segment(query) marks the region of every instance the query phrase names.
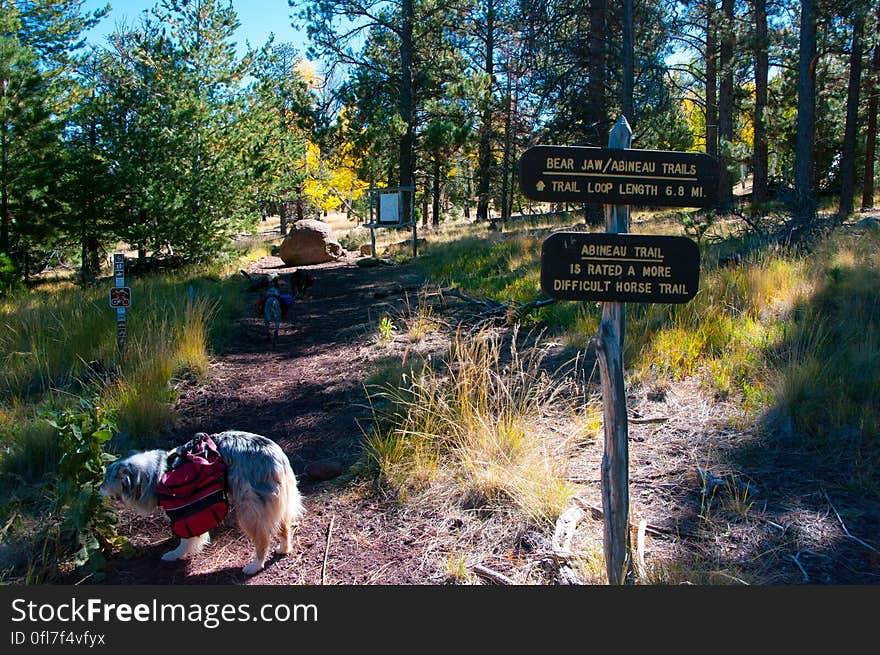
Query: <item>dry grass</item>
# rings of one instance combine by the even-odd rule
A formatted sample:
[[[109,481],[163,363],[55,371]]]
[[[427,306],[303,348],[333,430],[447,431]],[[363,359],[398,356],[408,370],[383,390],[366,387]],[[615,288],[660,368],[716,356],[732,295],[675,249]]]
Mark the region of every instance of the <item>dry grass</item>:
[[[880,318],[876,287],[880,268],[880,231],[845,227],[804,253],[769,247],[718,268],[715,247],[705,247],[700,294],[686,306],[629,306],[627,345],[630,393],[642,398],[647,393],[660,399],[646,404],[642,415],[660,414],[672,419],[656,428],[635,427],[633,476],[647,481],[633,490],[633,508],[657,521],[674,517],[687,537],[652,540],[644,582],[727,584],[790,582],[800,577],[788,554],[804,549],[827,553],[829,540],[810,519],[812,502],[802,485],[831,484],[858,496],[876,497],[880,455],[877,439],[880,429]],[[537,282],[539,241],[532,235],[496,235],[477,239],[465,236],[428,253],[421,263],[433,280],[497,300],[526,302],[540,298]],[[711,466],[718,475],[751,473],[762,487],[785,485],[798,534],[776,527],[785,523],[764,496],[756,496],[735,485],[719,490],[701,506],[695,466]],[[596,329],[599,308],[589,303],[558,303],[532,315],[571,348],[586,349]],[[563,450],[574,479],[595,480],[601,457],[593,439],[586,438]],[[500,486],[493,465],[458,476],[469,483],[459,488],[479,499]],[[445,469],[421,452],[415,459],[429,463],[411,480],[422,480],[426,488],[444,479]],[[773,462],[798,463],[797,473],[775,470]],[[515,507],[511,492],[496,492],[496,497]],[[582,541],[578,554],[594,552],[594,542]],[[560,432],[576,433],[574,414]],[[505,531],[491,523],[484,526],[497,537]],[[585,564],[582,577],[600,581]],[[486,447],[478,442],[467,445],[479,453]],[[405,450],[392,459],[408,461]],[[589,485],[578,494],[596,491]]]
[[[95,287],[84,289],[58,284],[42,287],[40,293],[4,299],[0,304],[0,358],[5,372],[0,380],[0,412],[16,420],[0,424],[0,462],[4,469],[23,473],[34,479],[57,464],[42,422],[38,417],[39,410],[62,406],[78,395],[102,396],[101,404],[115,411],[129,446],[148,444],[155,434],[173,420],[171,379],[176,375],[202,376],[207,370],[211,345],[222,339],[231,316],[240,312],[242,300],[235,275],[243,260],[233,257],[208,270],[196,269],[130,281],[134,301],[128,315],[128,338],[124,354],[118,354],[112,310],[107,306],[106,288]],[[245,260],[254,255],[242,253]]]
[[[531,526],[546,530],[566,507],[573,490],[565,476],[563,458],[556,454],[560,435],[544,431],[542,419],[548,408],[561,400],[563,384],[545,373],[541,367],[541,348],[533,347],[521,353],[514,339],[506,349],[498,338],[485,332],[470,340],[460,333],[453,342],[449,357],[436,368],[427,366],[405,373],[401,384],[368,389],[375,415],[375,427],[367,436],[367,453],[385,489],[396,496],[404,506],[459,522],[458,533],[468,532],[482,544],[471,544],[476,549],[496,549],[501,544],[515,542],[515,534]]]

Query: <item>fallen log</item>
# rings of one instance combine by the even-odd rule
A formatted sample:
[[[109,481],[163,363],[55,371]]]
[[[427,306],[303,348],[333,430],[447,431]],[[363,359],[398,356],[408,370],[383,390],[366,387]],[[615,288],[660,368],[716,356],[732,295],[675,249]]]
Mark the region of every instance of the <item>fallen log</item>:
[[[475,574],[482,578],[499,585],[515,585],[515,582],[507,576],[486,566],[479,564],[471,565],[471,568]]]
[[[556,522],[554,533],[551,543],[553,549],[556,554],[567,554],[571,552],[571,545],[577,526],[584,517],[584,511],[579,507],[573,506],[561,514]]]
[[[696,467],[696,473],[702,487],[702,494],[710,497],[719,486],[752,497],[759,495],[759,488],[746,481],[741,480],[732,474],[722,477],[717,476],[707,469]]]
[[[679,531],[665,528],[645,522],[645,531],[651,534],[658,535],[675,535],[694,536],[689,533],[683,533]],[[579,497],[574,497],[573,500],[586,510],[590,511],[593,519],[601,521],[604,517],[604,512],[602,508],[588,503]],[[635,524],[630,522],[630,527],[639,527]]]

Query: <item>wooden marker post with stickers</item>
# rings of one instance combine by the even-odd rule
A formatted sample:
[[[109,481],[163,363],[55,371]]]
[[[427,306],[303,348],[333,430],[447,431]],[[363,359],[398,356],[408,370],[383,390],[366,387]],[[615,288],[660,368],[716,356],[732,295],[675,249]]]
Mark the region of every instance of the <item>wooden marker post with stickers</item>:
[[[114,258],[114,287],[110,289],[109,305],[116,310],[116,324],[117,346],[120,356],[123,352],[127,337],[127,309],[131,304],[131,289],[125,286],[125,259],[123,253],[115,253]]]
[[[536,146],[525,151],[520,159],[519,178],[521,192],[533,201],[596,203],[605,204],[606,233],[560,232],[550,235],[543,243],[541,261],[541,289],[553,299],[602,302],[602,317],[594,341],[599,365],[603,403],[605,445],[601,471],[604,520],[604,550],[609,584],[624,584],[633,580],[629,525],[628,452],[628,428],[623,359],[626,316],[625,303],[686,303],[697,293],[699,285],[699,247],[687,237],[628,234],[630,205],[681,207],[707,207],[715,204],[720,170],[717,161],[702,153],[630,150],[632,132],[625,117],[621,117],[610,132],[608,148],[550,146]]]

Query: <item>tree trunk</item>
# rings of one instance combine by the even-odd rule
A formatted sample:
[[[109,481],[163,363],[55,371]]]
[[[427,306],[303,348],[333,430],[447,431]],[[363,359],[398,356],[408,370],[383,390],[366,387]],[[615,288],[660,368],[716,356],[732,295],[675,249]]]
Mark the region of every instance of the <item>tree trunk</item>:
[[[795,219],[801,228],[808,227],[813,221],[816,211],[816,200],[814,188],[814,177],[815,155],[813,148],[815,137],[815,97],[816,31],[815,0],[803,0],[801,7],[798,78],[797,128],[795,160],[795,192],[796,196]]]
[[[713,157],[718,157],[718,59],[718,49],[717,28],[715,24],[715,0],[709,0],[706,4],[706,152]]]
[[[8,138],[9,126],[4,116],[0,125],[0,253],[9,254],[10,246],[10,238],[11,216],[9,202],[9,147]]]
[[[767,25],[766,0],[754,0],[754,12],[755,34],[754,50],[755,72],[755,103],[753,119],[754,129],[753,160],[753,184],[752,199],[753,205],[759,205],[767,201],[768,171],[768,147],[764,114],[768,98],[768,81],[769,65]]]
[[[415,121],[415,105],[413,91],[413,42],[414,0],[403,0],[401,4],[402,29],[400,47],[401,79],[399,105],[399,112],[406,126],[405,132],[400,139],[400,160],[399,183],[400,187],[409,187],[413,185],[413,172]],[[411,203],[408,201],[403,203],[402,222],[406,223],[410,222]]]
[[[465,181],[466,189],[465,193],[464,214],[466,220],[470,221],[471,217],[470,208],[470,203],[473,191],[472,182],[472,172],[470,158],[465,158]]]
[[[622,0],[622,40],[621,44],[622,52],[622,100],[621,105],[623,113],[630,125],[635,125],[634,106],[634,49],[633,26],[633,0]]]
[[[441,164],[439,154],[435,153],[433,157],[432,194],[432,223],[435,228],[440,226],[440,194]]]
[[[93,184],[88,190],[88,197],[85,210],[81,220],[81,281],[83,288],[95,278],[98,272],[91,266],[96,257],[91,249],[96,247],[94,234],[90,234],[89,227],[90,221],[97,232],[97,220],[95,206],[95,192]],[[93,118],[89,125],[89,140],[90,154],[95,152],[97,148],[97,127]]]
[[[706,153],[716,158],[718,154],[718,120],[717,89],[717,36],[715,0],[706,0],[706,51],[705,55],[706,67],[705,96],[706,101],[705,118],[706,142]]]
[[[89,238],[88,248],[87,249],[89,254],[90,262],[89,269],[96,278],[100,273],[101,265],[99,247],[100,245],[97,238],[94,235]]]
[[[734,83],[733,60],[735,41],[735,35],[733,22],[734,16],[734,0],[722,0],[722,20],[720,58],[720,79],[718,105],[718,119],[720,144],[723,149],[721,153],[722,164],[720,170],[718,200],[719,208],[725,211],[731,210],[733,205],[732,184],[729,168],[730,162],[727,153],[729,145],[733,140],[733,89]]]
[[[516,151],[516,144],[515,140],[518,122],[517,117],[519,102],[519,79],[518,72],[513,85],[513,91],[510,134],[510,179],[508,189],[508,202],[507,217],[511,218],[513,211],[514,200],[517,196],[516,191],[518,183],[518,177],[515,173]]]
[[[853,197],[855,190],[855,163],[857,130],[862,61],[862,35],[864,27],[864,16],[858,7],[854,15],[847,98],[847,110],[840,171],[841,179],[841,195],[838,214],[838,222],[842,222],[853,212]]]
[[[279,203],[280,227],[280,235],[284,238],[287,234],[288,224],[287,226],[288,218],[287,212],[288,210],[288,204],[286,200],[282,199]]]
[[[880,91],[878,87],[878,76],[880,76],[880,42],[873,48],[872,68],[868,113],[868,119],[862,197],[862,210],[873,208],[874,186],[874,167],[876,155],[877,118],[878,108],[878,95]],[[880,22],[880,2],[877,6],[877,18]]]
[[[595,145],[602,146],[602,134],[607,120],[606,97],[606,39],[607,17],[607,0],[594,0],[590,3],[589,66],[589,103],[586,114],[587,123],[596,126],[583,136],[588,140],[595,136],[598,140]],[[590,203],[585,205],[584,217],[586,225],[600,225],[603,219],[602,205]],[[631,109],[623,111],[629,121],[633,120]],[[624,44],[624,55],[626,58],[627,48]],[[624,90],[624,103],[628,94]]]
[[[489,219],[489,202],[492,152],[491,147],[493,91],[494,77],[495,19],[495,9],[494,0],[486,0],[486,30],[485,71],[489,85],[481,118],[479,149],[479,162],[478,201],[476,215],[476,221],[484,221]]]
[[[509,59],[507,65],[507,87],[506,100],[505,131],[502,173],[501,202],[501,221],[503,225],[509,219],[509,210],[508,201],[513,175],[511,168],[512,134],[512,114],[513,110],[512,89],[512,73]]]

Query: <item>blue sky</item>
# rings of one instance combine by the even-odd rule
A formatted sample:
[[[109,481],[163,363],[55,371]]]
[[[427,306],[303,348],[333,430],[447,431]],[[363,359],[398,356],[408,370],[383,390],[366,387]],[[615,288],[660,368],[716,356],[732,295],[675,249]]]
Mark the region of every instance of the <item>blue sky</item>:
[[[293,43],[302,55],[306,46],[306,39],[304,31],[297,31],[291,25],[290,15],[291,11],[286,0],[233,0],[233,5],[237,13],[241,24],[235,36],[240,52],[244,49],[245,41],[249,41],[252,46],[258,47],[265,43],[271,33],[275,34],[276,43]],[[105,6],[109,2],[111,9],[109,14],[88,36],[89,41],[96,45],[101,44],[107,34],[112,33],[118,23],[123,22],[134,25],[139,19],[140,14],[158,4],[159,0],[86,0],[85,9],[92,10]]]

